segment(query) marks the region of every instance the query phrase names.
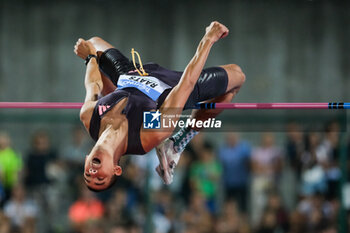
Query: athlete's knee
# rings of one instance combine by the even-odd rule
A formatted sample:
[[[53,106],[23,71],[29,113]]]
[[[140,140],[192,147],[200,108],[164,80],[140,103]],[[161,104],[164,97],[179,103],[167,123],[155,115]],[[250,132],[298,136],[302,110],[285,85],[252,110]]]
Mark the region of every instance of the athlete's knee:
[[[103,40],[103,39],[97,36],[93,36],[95,37],[92,37],[88,40],[93,44],[99,43],[105,40]]]
[[[229,64],[224,66],[225,69],[228,74],[228,78],[231,83],[235,83],[236,86],[242,86],[244,83],[246,79],[246,77],[244,73],[240,67],[238,65],[234,64]]]
[[[113,46],[101,38],[97,36],[93,36],[95,37],[91,37],[89,40],[94,46],[97,51],[104,51],[110,48],[113,48]]]

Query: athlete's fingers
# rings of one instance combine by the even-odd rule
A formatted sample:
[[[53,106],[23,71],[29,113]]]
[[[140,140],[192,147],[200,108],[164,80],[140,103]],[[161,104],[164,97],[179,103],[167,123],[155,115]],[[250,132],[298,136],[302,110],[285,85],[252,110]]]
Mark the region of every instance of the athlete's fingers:
[[[224,25],[216,21],[213,21],[206,29],[206,34],[213,42],[217,42],[216,41],[227,36],[229,32],[228,28]]]
[[[229,31],[227,27],[223,25],[222,26],[222,34],[220,38],[225,38],[229,33]]]
[[[76,43],[77,46],[78,44],[78,46],[84,43],[86,41],[84,39],[80,38],[79,38]]]
[[[85,41],[85,44],[88,46],[93,46],[93,44],[89,41]]]
[[[220,39],[225,38],[228,34],[230,32],[226,31],[228,32],[224,32],[221,36]]]
[[[94,46],[91,41],[85,41],[86,46],[87,44],[87,49],[90,51],[88,52],[93,54],[96,53],[96,50]]]

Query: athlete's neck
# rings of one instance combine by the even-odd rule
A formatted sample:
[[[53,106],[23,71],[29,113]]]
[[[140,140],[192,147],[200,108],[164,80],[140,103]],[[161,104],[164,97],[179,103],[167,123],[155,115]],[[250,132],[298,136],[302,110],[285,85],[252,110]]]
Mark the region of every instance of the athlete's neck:
[[[105,129],[101,135],[96,143],[95,147],[100,148],[101,148],[107,151],[109,155],[113,156],[113,160],[115,164],[117,164],[122,155],[125,154],[127,147],[127,132],[124,128],[123,123],[121,126],[116,129],[111,125],[107,125]]]

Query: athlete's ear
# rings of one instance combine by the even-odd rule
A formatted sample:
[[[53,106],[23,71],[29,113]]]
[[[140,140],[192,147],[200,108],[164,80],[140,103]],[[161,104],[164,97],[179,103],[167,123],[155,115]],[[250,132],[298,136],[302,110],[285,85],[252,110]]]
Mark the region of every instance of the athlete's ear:
[[[119,165],[115,165],[114,168],[114,174],[118,176],[120,176],[122,173],[122,169]]]

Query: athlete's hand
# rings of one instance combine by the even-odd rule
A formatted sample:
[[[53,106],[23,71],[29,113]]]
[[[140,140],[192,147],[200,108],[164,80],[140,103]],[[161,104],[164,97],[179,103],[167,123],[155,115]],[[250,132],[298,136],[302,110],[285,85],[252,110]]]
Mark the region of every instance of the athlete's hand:
[[[89,41],[84,41],[86,40],[79,38],[74,47],[74,53],[81,58],[85,60],[89,54],[97,55],[96,54],[96,50],[92,43]]]
[[[214,43],[220,39],[225,37],[228,35],[229,31],[227,27],[220,23],[216,21],[213,21],[206,29],[206,33],[205,35],[208,39]]]

